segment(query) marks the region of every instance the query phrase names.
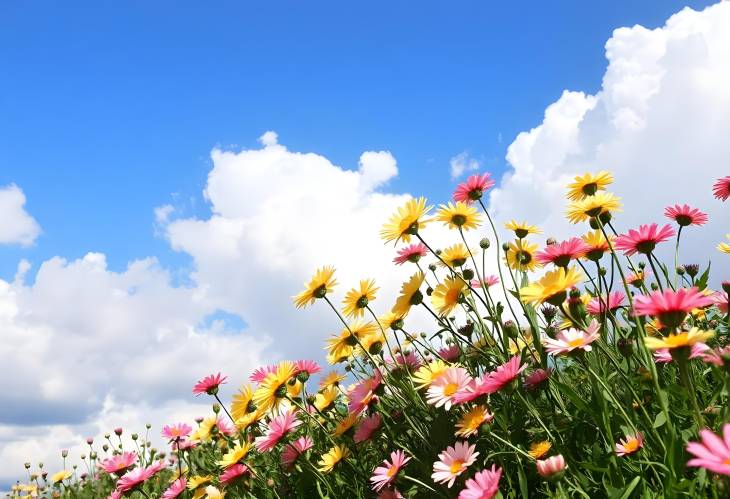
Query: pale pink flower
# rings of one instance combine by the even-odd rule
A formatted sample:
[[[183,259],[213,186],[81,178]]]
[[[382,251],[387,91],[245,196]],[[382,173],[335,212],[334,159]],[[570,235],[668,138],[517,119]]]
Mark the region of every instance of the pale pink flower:
[[[723,291],[718,291],[709,296],[713,301],[717,307],[722,313],[727,314],[728,312],[728,294]]]
[[[617,309],[622,306],[626,295],[620,291],[609,293],[607,297],[595,297],[591,299],[586,308],[588,312],[593,315],[600,315],[608,311],[613,312]]]
[[[355,443],[361,443],[370,439],[375,432],[379,429],[382,419],[379,413],[376,413],[362,419],[359,423],[354,434],[354,439]]]
[[[376,492],[381,490],[384,486],[389,485],[394,481],[399,471],[407,462],[411,460],[411,457],[406,457],[402,450],[395,450],[390,455],[390,463],[386,458],[381,466],[374,469],[373,474],[370,479],[372,483],[372,487]]]
[[[476,473],[472,479],[468,479],[465,484],[465,488],[459,494],[458,499],[492,499],[498,493],[499,483],[502,473],[502,469],[493,464],[491,469],[486,469]]]
[[[122,497],[121,492],[120,492],[116,490],[112,491],[106,499],[121,499]]]
[[[596,320],[592,320],[589,326],[585,331],[573,328],[562,330],[558,332],[555,339],[545,337],[544,342],[547,352],[552,355],[557,355],[570,354],[578,350],[587,351],[592,351],[591,344],[600,337],[599,331],[601,326]]]
[[[654,223],[649,225],[640,225],[638,230],[632,229],[626,234],[618,235],[614,242],[614,247],[618,250],[623,251],[625,255],[630,256],[638,252],[644,254],[648,254],[652,252],[658,243],[666,241],[676,234],[674,230],[668,223],[659,229],[658,224]]]
[[[459,345],[453,344],[449,346],[441,348],[438,352],[439,356],[444,360],[448,362],[452,361],[459,357],[460,353]]]
[[[730,475],[730,423],[725,423],[722,428],[722,438],[706,428],[700,431],[701,442],[689,442],[687,446],[687,451],[696,457],[688,461],[687,465],[695,467],[703,467],[717,474]]]
[[[123,452],[120,454],[112,456],[98,463],[98,467],[103,471],[107,473],[121,475],[134,466],[137,459],[137,454],[133,451],[131,452]]]
[[[211,395],[216,394],[220,385],[225,383],[228,377],[220,375],[222,373],[216,373],[218,374],[206,376],[195,384],[193,388],[193,393],[197,395],[204,393]]]
[[[250,469],[244,464],[238,463],[228,467],[219,477],[219,481],[224,485],[227,485],[244,475],[250,472]]]
[[[531,391],[538,388],[549,379],[552,373],[552,368],[544,369],[538,368],[531,372],[529,375],[525,376],[523,384],[526,389]]]
[[[690,352],[689,359],[693,359],[699,357],[704,359],[706,353],[711,349],[706,344],[699,342],[692,345]],[[669,363],[673,361],[673,358],[671,354],[669,349],[659,349],[653,352],[654,358],[657,363]]]
[[[188,437],[193,430],[191,426],[185,423],[176,423],[178,424],[164,426],[162,432],[162,436],[168,440],[172,440],[177,439]]]
[[[705,352],[702,356],[702,360],[707,363],[714,365],[718,367],[723,367],[725,363],[724,358],[730,359],[730,346],[725,346],[709,351]]]
[[[627,435],[625,439],[620,439],[618,443],[615,444],[615,451],[616,455],[620,457],[632,454],[636,452],[643,447],[643,434],[640,432],[638,432],[634,435]]]
[[[288,444],[284,448],[281,454],[281,460],[283,467],[290,468],[302,453],[313,447],[314,444],[312,438],[308,436],[303,436]]]
[[[161,497],[161,499],[174,499],[178,497],[182,492],[186,490],[187,484],[185,478],[179,478],[173,482],[165,491]]]
[[[498,276],[494,275],[486,275],[482,280],[476,279],[471,280],[471,286],[474,288],[488,288],[497,285],[500,281]]]
[[[155,464],[145,468],[143,467],[137,468],[126,473],[117,481],[116,490],[124,494],[124,493],[134,489],[142,484],[149,479],[160,470],[158,465]]]
[[[174,441],[172,444],[172,449],[175,450],[187,450],[193,448],[197,445],[196,443],[187,439],[182,439],[178,441]]]
[[[219,432],[228,436],[232,436],[237,432],[236,428],[232,426],[228,419],[226,419],[222,416],[219,415],[216,420],[216,426]]]
[[[260,452],[267,452],[273,449],[282,437],[300,425],[301,421],[297,419],[294,411],[289,410],[282,414],[273,418],[269,423],[265,432],[262,436],[256,438],[255,443],[256,449]]]
[[[452,487],[456,478],[464,472],[469,466],[473,464],[480,452],[475,452],[476,444],[470,446],[468,442],[464,441],[456,442],[454,447],[449,446],[447,449],[439,454],[439,460],[433,464],[433,469],[432,478],[435,483],[447,483],[448,488]]]
[[[460,183],[457,187],[453,195],[453,201],[460,201],[469,204],[480,199],[486,191],[495,185],[495,181],[489,177],[492,176],[488,173],[471,175],[465,182]]]
[[[713,191],[714,197],[722,201],[726,201],[730,196],[730,176],[726,176],[718,179],[713,185]]]
[[[473,381],[466,370],[460,367],[449,367],[435,380],[430,385],[427,392],[427,402],[438,407],[443,407],[449,411],[451,407],[455,402],[455,396],[460,393],[465,391]]]
[[[538,262],[544,265],[551,263],[559,267],[567,267],[571,260],[575,260],[581,258],[592,248],[580,238],[574,237],[559,243],[546,245],[543,250],[536,253],[535,258]]]
[[[666,207],[664,213],[665,216],[673,220],[682,227],[692,225],[702,225],[708,222],[708,215],[695,208],[692,208],[686,204],[682,205],[677,204],[677,205]]]
[[[396,265],[401,265],[407,262],[417,263],[420,259],[428,254],[428,249],[424,244],[419,242],[420,243],[415,243],[405,247],[397,251],[397,257],[393,261]]]
[[[349,401],[348,406],[348,410],[350,413],[359,414],[366,408],[374,396],[376,391],[382,382],[382,375],[379,369],[375,369],[373,377],[364,380],[358,383],[348,394]]]
[[[567,466],[562,455],[558,454],[559,455],[552,456],[544,460],[536,460],[537,473],[544,478],[550,477],[565,470]]]
[[[270,365],[268,366],[264,366],[260,367],[253,371],[253,373],[249,376],[249,380],[254,383],[259,383],[265,379],[269,373],[276,372],[278,365]]]

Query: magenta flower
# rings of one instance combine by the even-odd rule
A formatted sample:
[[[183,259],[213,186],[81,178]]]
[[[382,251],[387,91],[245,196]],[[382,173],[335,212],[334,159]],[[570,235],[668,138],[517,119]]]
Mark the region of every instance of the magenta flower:
[[[311,360],[299,360],[294,362],[296,370],[296,374],[298,375],[301,373],[306,373],[309,375],[320,373],[322,369],[315,361]]]
[[[450,362],[454,360],[459,357],[460,353],[459,345],[453,344],[449,346],[439,349],[438,352],[439,356],[445,361]]]
[[[193,430],[191,426],[184,423],[178,423],[174,425],[168,425],[164,426],[162,432],[162,436],[168,440],[173,440],[188,437]]]
[[[276,372],[278,365],[270,365],[266,366],[260,367],[253,371],[253,373],[249,376],[249,380],[254,383],[259,383],[265,379],[269,373]]]
[[[207,376],[196,383],[193,389],[193,393],[197,395],[204,393],[211,395],[217,394],[219,386],[227,381],[227,377],[221,375],[221,373],[216,374]]]
[[[493,464],[491,469],[485,469],[475,474],[473,478],[466,481],[465,487],[459,494],[458,499],[492,499],[497,493],[502,473],[502,469]]]
[[[311,437],[307,436],[304,436],[286,445],[282,451],[281,458],[282,465],[287,468],[290,468],[302,453],[313,447],[314,443]]]
[[[708,222],[708,215],[695,208],[692,208],[686,204],[682,205],[677,204],[677,205],[666,207],[664,213],[665,216],[675,221],[681,227],[692,225],[702,225]]]
[[[128,472],[121,477],[117,482],[116,490],[123,494],[136,488],[141,485],[161,470],[161,467],[156,463],[145,468],[141,467]]]
[[[409,461],[411,460],[411,457],[406,457],[402,450],[396,450],[390,454],[390,462],[386,459],[380,467],[375,468],[373,474],[370,478],[373,490],[377,492],[381,490],[384,486],[389,485],[394,482],[400,469]]]
[[[524,379],[524,386],[527,390],[531,391],[536,389],[540,387],[544,383],[549,380],[552,373],[552,368],[544,369],[538,368],[533,371],[528,375]]]
[[[614,242],[614,247],[618,250],[623,251],[625,255],[630,256],[638,252],[644,254],[649,254],[655,249],[656,245],[669,239],[676,234],[673,228],[668,223],[661,228],[655,223],[648,225],[640,225],[638,230],[632,229],[626,234],[619,235]]]
[[[476,444],[470,446],[468,442],[464,441],[457,442],[453,447],[450,446],[444,451],[439,454],[439,461],[434,462],[432,477],[433,481],[437,483],[447,483],[448,488],[452,487],[456,478],[464,472],[470,466],[474,463],[480,452],[475,452]]]
[[[370,439],[375,432],[379,429],[382,419],[379,413],[375,413],[370,416],[363,418],[360,422],[354,434],[354,439],[355,443],[361,443]]]
[[[505,363],[497,367],[495,371],[489,373],[484,380],[482,390],[488,394],[497,392],[517,379],[520,373],[527,368],[527,364],[521,364],[521,360],[518,354]]]
[[[599,323],[594,319],[585,331],[573,328],[563,330],[558,332],[555,339],[549,338],[544,339],[547,352],[552,355],[557,355],[570,354],[579,350],[586,351],[591,351],[591,344],[600,337],[599,333],[600,327]]]
[[[428,249],[424,244],[419,242],[420,243],[415,243],[405,247],[397,251],[397,257],[393,261],[396,265],[401,265],[407,262],[417,263],[420,259],[428,254]]]
[[[696,457],[688,461],[687,465],[695,467],[703,467],[717,474],[730,475],[730,423],[725,423],[722,429],[723,437],[721,438],[708,429],[701,430],[700,434],[702,442],[689,442],[687,446],[687,451]]]
[[[185,478],[180,478],[172,482],[172,483],[165,491],[161,497],[161,499],[174,499],[178,497],[182,492],[186,490],[187,484]]]
[[[228,467],[219,477],[219,481],[224,485],[227,485],[244,475],[250,472],[250,469],[244,464],[238,463]]]
[[[613,312],[617,309],[622,306],[626,296],[620,290],[615,292],[609,293],[607,297],[595,297],[591,299],[586,308],[588,312],[593,315],[600,315],[608,311]]]
[[[544,478],[550,477],[565,470],[567,466],[562,455],[559,454],[555,456],[552,456],[544,460],[536,460],[537,473]]]
[[[730,176],[726,176],[719,179],[713,184],[713,191],[714,197],[722,201],[726,201],[730,196]]]
[[[465,182],[458,185],[453,195],[453,200],[458,202],[459,201],[469,204],[480,199],[486,191],[495,185],[494,181],[489,173],[471,175]]]
[[[584,256],[591,248],[589,245],[579,238],[574,237],[570,239],[559,243],[546,245],[543,250],[536,253],[535,258],[538,262],[544,265],[551,263],[559,267],[567,267],[571,260],[576,260]]]
[[[259,452],[267,452],[273,449],[282,437],[300,425],[301,421],[297,419],[295,413],[290,410],[282,414],[273,418],[269,423],[264,435],[260,436],[255,439],[255,446]]]
[[[417,369],[421,363],[415,352],[411,351],[404,355],[401,353],[395,354],[394,358],[387,358],[386,362],[394,369],[405,366],[412,370]]]
[[[661,323],[670,328],[679,326],[688,312],[694,309],[711,305],[713,302],[712,298],[703,294],[696,286],[690,288],[681,288],[676,291],[669,289],[662,291],[656,291],[648,295],[639,296],[634,299],[634,314],[637,316],[644,316],[649,315],[658,317]]]
[[[98,467],[103,471],[110,474],[122,475],[131,468],[135,466],[137,455],[133,450],[132,452],[123,452],[120,454],[112,456],[98,463]]]

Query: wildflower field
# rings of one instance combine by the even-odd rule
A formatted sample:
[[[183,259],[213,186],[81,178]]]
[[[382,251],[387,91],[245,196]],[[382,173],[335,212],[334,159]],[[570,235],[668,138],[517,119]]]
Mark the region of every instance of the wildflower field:
[[[392,265],[411,267],[411,275],[396,296],[380,296],[378,284],[366,276],[358,283],[337,283],[335,267],[323,266],[292,300],[296,308],[323,307],[331,310],[332,323],[321,325],[324,331],[336,326],[340,333],[324,339],[328,368],[311,359],[295,359],[255,370],[247,380],[228,378],[224,373],[210,374],[191,388],[195,396],[210,398],[211,414],[195,421],[171,421],[164,428],[112,429],[103,441],[87,439],[87,452],[77,457],[60,450],[57,463],[27,463],[24,477],[13,489],[10,497],[117,498],[404,498],[581,497],[585,498],[730,497],[730,315],[728,311],[730,276],[712,276],[710,264],[682,262],[682,242],[709,219],[699,208],[678,204],[653,215],[653,224],[622,228],[620,193],[611,193],[612,174],[603,171],[577,176],[567,188],[567,222],[575,228],[575,237],[562,241],[540,239],[541,229],[523,221],[493,220],[482,198],[494,184],[489,174],[474,175],[455,189],[453,201],[434,209],[424,198],[410,199],[382,225],[381,239],[394,247]],[[726,202],[730,196],[730,175],[717,180],[698,205]],[[429,228],[437,223],[447,226],[454,238],[451,245],[439,249],[429,243]],[[432,320],[427,328],[412,328],[408,314],[422,308]],[[243,385],[231,401],[221,398],[218,387],[226,382]],[[730,253],[730,239],[706,250],[708,259]],[[661,262],[654,252],[660,246],[674,247],[674,260]],[[149,432],[160,432],[168,447],[156,450],[149,443]],[[511,232],[510,240],[500,241],[498,223]]]

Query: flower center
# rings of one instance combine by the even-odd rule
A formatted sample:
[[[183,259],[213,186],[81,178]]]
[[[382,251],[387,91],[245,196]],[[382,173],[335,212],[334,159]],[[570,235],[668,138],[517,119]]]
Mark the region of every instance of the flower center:
[[[521,228],[517,228],[516,230],[515,228],[515,235],[520,239],[522,239],[526,237],[529,233],[529,231],[525,229]]]
[[[448,396],[452,396],[458,389],[458,384],[451,382],[453,383],[450,383],[445,386],[443,391],[444,395]]]
[[[641,253],[646,254],[648,254],[652,252],[656,246],[656,242],[654,241],[648,240],[646,241],[642,241],[636,244],[636,250]]]
[[[729,458],[725,460],[724,459],[723,464],[727,465],[730,465],[730,458]]]
[[[581,189],[584,194],[588,196],[593,196],[597,191],[597,187],[598,189],[597,183],[593,182],[591,183],[585,184]]]
[[[464,215],[460,214],[456,214],[452,216],[451,220],[453,224],[457,226],[461,226],[465,224],[466,222],[466,218]]]
[[[572,347],[573,348],[581,346],[585,343],[584,342],[582,338],[578,338],[568,342],[568,346]]]
[[[624,446],[625,451],[628,453],[632,453],[636,451],[639,447],[639,443],[637,439],[629,439],[625,445]]]
[[[396,466],[392,466],[387,470],[386,475],[391,478],[397,473],[398,469]]]
[[[461,473],[464,470],[463,461],[459,460],[456,460],[451,464],[450,468],[450,472],[453,474]]]

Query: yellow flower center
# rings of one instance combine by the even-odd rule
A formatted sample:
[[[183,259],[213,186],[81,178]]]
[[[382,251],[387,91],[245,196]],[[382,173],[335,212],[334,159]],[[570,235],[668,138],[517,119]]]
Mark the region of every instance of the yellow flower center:
[[[387,470],[386,475],[389,477],[393,477],[396,473],[398,470],[399,469],[395,466],[392,466]]]
[[[730,458],[729,458],[725,460],[724,459],[723,464],[727,465],[730,465]]]
[[[463,461],[459,460],[455,460],[450,467],[450,473],[454,474],[462,472],[464,470]]]
[[[624,446],[624,449],[626,453],[632,453],[639,449],[639,441],[633,438],[628,440]]]
[[[445,386],[443,391],[444,395],[449,396],[453,395],[457,390],[459,386],[455,383],[450,383]]]

